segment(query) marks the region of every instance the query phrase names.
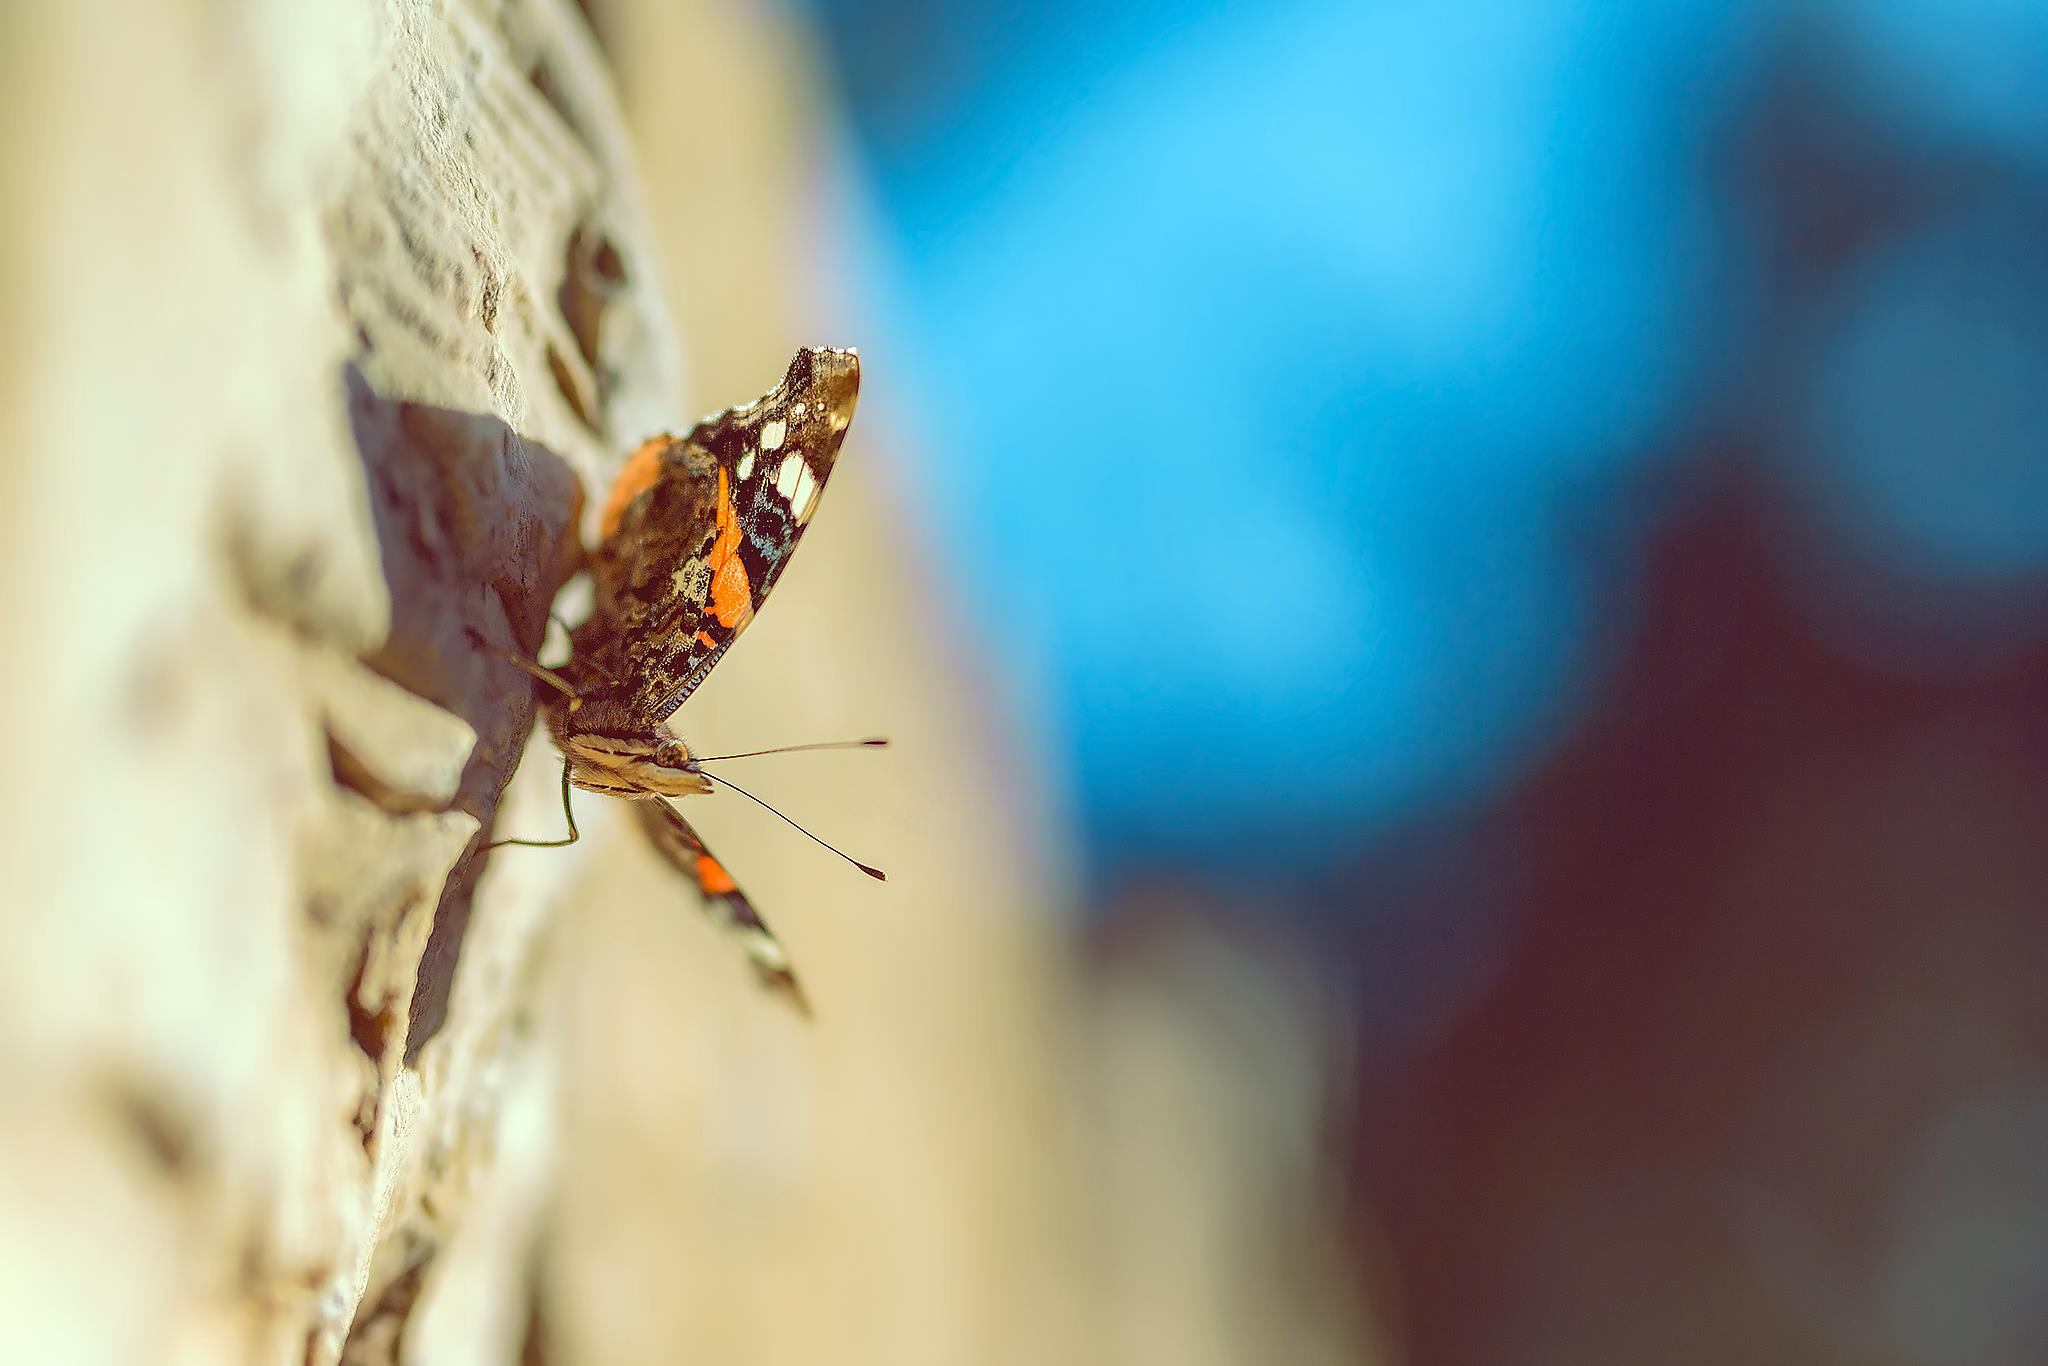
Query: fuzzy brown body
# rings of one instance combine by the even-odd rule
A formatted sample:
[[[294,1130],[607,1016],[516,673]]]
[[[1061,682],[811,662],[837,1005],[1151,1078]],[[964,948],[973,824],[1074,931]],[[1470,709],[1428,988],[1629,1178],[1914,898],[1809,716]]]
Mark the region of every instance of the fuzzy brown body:
[[[629,460],[604,504],[600,542],[588,557],[597,598],[591,618],[571,632],[571,657],[542,693],[546,722],[564,758],[566,782],[587,791],[633,800],[656,850],[695,882],[711,908],[737,933],[759,977],[801,1006],[804,1000],[780,943],[669,798],[711,792],[714,785],[667,722],[760,609],[808,523],[834,465],[858,396],[859,366],[856,352],[807,349],[797,352],[781,384],[753,403],[708,418],[684,437],[661,436],[644,443]]]
[[[627,798],[701,795],[713,790],[709,778],[692,766],[685,743],[672,736],[613,736],[573,732],[560,741],[573,786],[603,795]]]

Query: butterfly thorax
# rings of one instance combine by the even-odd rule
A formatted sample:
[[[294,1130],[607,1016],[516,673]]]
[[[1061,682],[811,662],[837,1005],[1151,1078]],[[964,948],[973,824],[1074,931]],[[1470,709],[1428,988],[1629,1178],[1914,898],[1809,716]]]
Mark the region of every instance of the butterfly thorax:
[[[712,785],[697,766],[685,742],[623,699],[599,695],[574,702],[560,696],[544,702],[547,725],[568,766],[570,783],[585,790],[618,797],[681,796],[708,793]]]

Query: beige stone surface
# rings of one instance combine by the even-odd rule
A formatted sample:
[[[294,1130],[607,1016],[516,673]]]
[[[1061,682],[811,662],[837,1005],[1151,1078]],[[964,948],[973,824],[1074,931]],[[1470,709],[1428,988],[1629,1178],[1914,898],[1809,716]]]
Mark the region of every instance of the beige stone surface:
[[[560,576],[577,481],[613,461],[624,438],[679,411],[679,346],[650,289],[592,277],[597,242],[632,267],[649,255],[608,84],[578,13],[561,3],[137,3],[20,7],[1,12],[0,295],[8,317],[0,379],[0,594],[11,658],[0,683],[15,758],[0,781],[0,1065],[11,1094],[0,1141],[0,1360],[57,1362],[384,1360],[437,1321],[407,1307],[430,1293],[449,1306],[435,1360],[509,1360],[523,1337],[537,1191],[546,1189],[549,1084],[527,1005],[549,886],[574,866],[535,861],[451,943],[450,895],[531,711],[525,687],[463,651],[460,627],[533,633]],[[421,1016],[422,982],[447,998],[442,1021]]]

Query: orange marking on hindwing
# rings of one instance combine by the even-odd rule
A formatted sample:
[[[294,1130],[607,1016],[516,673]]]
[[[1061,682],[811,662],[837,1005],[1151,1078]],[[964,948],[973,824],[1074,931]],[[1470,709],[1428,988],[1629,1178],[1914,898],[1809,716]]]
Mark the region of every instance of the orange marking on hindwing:
[[[660,455],[670,439],[665,436],[657,436],[643,443],[629,459],[612,486],[602,512],[600,524],[601,534],[608,537],[616,531],[627,507],[638,496],[656,483],[660,474]]]
[[[723,465],[718,470],[716,538],[707,558],[713,572],[711,599],[714,615],[728,630],[738,631],[752,615],[751,589],[746,570],[739,553],[742,533],[731,494],[729,476]]]
[[[696,868],[696,876],[703,892],[712,895],[728,894],[737,891],[735,882],[719,862],[709,854],[703,854],[698,857]]]
[[[700,630],[695,637],[707,649],[716,648],[717,642],[707,630]]]

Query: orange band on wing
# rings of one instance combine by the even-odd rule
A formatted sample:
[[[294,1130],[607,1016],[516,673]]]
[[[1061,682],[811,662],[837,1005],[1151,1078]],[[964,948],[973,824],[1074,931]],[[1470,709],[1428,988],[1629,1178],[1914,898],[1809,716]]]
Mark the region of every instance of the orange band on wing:
[[[727,894],[736,891],[736,884],[720,863],[707,853],[697,857],[696,876],[703,893],[713,895]]]
[[[740,554],[742,532],[732,498],[727,470],[721,465],[718,471],[717,534],[707,560],[712,571],[711,606],[718,621],[730,630],[740,629],[752,615],[751,587]]]
[[[660,455],[670,439],[665,436],[656,436],[643,443],[628,460],[610,490],[602,512],[600,526],[601,534],[608,537],[615,532],[626,508],[638,495],[654,485],[660,475]]]

